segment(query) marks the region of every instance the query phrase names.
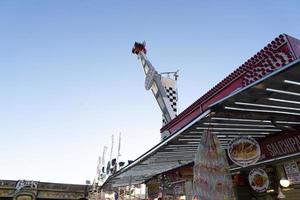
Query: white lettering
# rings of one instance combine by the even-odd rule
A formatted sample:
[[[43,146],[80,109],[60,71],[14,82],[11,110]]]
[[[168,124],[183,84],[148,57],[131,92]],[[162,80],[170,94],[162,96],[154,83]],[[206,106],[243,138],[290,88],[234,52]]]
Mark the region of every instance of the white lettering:
[[[268,150],[271,155],[271,156],[275,156],[275,152],[273,152],[272,147],[271,145],[266,145],[266,146]]]
[[[297,139],[293,138],[290,138],[288,139],[291,145],[292,152],[297,151],[297,149],[295,147],[296,141],[295,140]]]
[[[296,135],[298,136],[291,137],[271,143],[266,145],[267,150],[272,157],[286,154],[295,152],[300,151],[300,135]]]
[[[285,154],[286,152],[284,146],[283,141],[278,141],[278,145],[281,151],[280,150],[279,156],[281,154]]]
[[[16,185],[16,190],[19,191],[23,188],[26,187],[33,188],[37,188],[38,184],[38,182],[34,181],[19,180]]]
[[[295,137],[296,142],[298,150],[300,150],[300,135],[296,136],[298,137]]]

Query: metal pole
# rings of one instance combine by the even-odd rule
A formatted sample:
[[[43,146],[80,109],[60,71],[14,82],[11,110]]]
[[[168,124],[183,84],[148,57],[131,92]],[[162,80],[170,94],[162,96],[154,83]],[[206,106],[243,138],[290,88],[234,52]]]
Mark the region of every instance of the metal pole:
[[[132,180],[132,176],[130,176],[129,181],[129,200],[131,200],[131,192]]]
[[[164,188],[165,183],[165,179],[163,174],[162,177],[162,200],[164,200],[165,193],[164,195],[165,192],[164,190],[165,186]]]
[[[116,162],[117,167],[116,165],[116,171],[120,170],[119,169],[119,161],[121,154],[120,155],[121,143],[121,131],[119,134],[119,139],[118,150]]]

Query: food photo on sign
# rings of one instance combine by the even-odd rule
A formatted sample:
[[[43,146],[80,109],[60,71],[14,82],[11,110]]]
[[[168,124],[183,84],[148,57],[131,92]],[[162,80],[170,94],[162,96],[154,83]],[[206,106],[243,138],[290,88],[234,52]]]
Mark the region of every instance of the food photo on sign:
[[[256,169],[252,169],[249,173],[248,180],[250,185],[253,190],[260,193],[264,192],[268,189],[269,185],[269,179],[267,174],[263,169],[257,168]]]
[[[228,153],[227,151],[229,157],[232,162],[239,166],[245,167],[249,165],[254,164],[259,160],[261,153],[260,147],[257,141],[254,139],[250,137],[238,137],[230,141],[228,149]]]

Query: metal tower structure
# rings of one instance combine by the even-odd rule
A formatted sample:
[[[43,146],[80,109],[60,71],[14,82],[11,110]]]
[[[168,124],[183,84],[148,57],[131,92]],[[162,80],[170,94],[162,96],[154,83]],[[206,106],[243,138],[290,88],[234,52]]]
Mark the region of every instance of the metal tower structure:
[[[101,161],[98,161],[102,163],[99,165],[101,166],[100,171],[101,169],[100,173],[100,177],[99,175],[101,186],[104,182],[106,177],[105,170],[105,159],[107,148],[107,146],[104,146],[103,149],[102,158],[101,156]]]
[[[118,171],[120,169],[119,162],[121,160],[119,160],[121,156],[120,150],[121,152],[121,131],[119,134],[119,138],[118,149],[116,161],[117,169]]]
[[[146,76],[145,83],[145,90],[151,90],[162,112],[163,120],[163,125],[169,122],[176,117],[177,113],[177,99],[178,101],[176,81],[178,77],[178,71],[174,72],[167,72],[159,74],[153,66],[146,56],[147,52],[145,46],[146,46],[145,42],[141,43],[135,42],[135,43],[132,49],[132,53],[137,55],[139,60],[140,60],[144,71]],[[170,73],[174,75],[173,80],[170,76]],[[167,74],[167,77],[163,76],[163,75]]]

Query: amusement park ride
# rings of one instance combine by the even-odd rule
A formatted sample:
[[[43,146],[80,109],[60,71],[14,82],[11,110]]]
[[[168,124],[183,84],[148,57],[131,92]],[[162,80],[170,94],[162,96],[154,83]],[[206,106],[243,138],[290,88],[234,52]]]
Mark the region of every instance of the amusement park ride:
[[[177,113],[177,103],[178,99],[177,88],[178,71],[174,72],[170,72],[158,73],[152,65],[146,56],[147,51],[145,47],[146,43],[145,42],[141,43],[135,42],[133,49],[132,48],[132,53],[137,55],[139,60],[140,60],[146,76],[145,83],[145,90],[151,90],[162,112],[162,118],[163,126],[169,122],[176,117]],[[164,140],[170,134],[167,132],[163,132],[160,140]],[[166,77],[162,75],[168,75]],[[172,79],[170,75],[173,75]]]
[[[145,83],[145,90],[151,90],[162,112],[162,120],[163,126],[169,122],[177,116],[177,103],[178,99],[177,88],[178,71],[172,72],[168,72],[158,73],[146,56],[146,46],[145,42],[141,43],[135,42],[134,46],[132,49],[132,53],[137,55],[141,63],[146,76]],[[93,188],[90,194],[90,199],[99,199],[98,186],[101,186],[109,176],[113,174],[124,166],[126,162],[121,162],[119,161],[121,154],[120,155],[121,139],[121,132],[119,136],[119,141],[117,157],[112,159],[113,148],[114,142],[114,137],[112,134],[112,140],[109,160],[105,166],[105,160],[107,149],[104,145],[102,156],[98,157],[97,171],[93,183]],[[163,140],[170,135],[168,131],[162,133],[161,140]]]

